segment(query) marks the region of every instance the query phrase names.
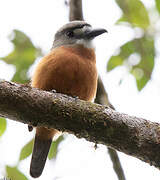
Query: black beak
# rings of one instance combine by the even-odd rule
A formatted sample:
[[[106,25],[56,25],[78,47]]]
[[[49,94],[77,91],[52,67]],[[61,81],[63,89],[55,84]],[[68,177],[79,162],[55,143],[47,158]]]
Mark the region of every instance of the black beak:
[[[84,36],[84,38],[88,39],[92,39],[95,38],[95,37],[107,32],[107,30],[103,29],[99,28],[101,29],[91,29],[91,30],[86,32]]]

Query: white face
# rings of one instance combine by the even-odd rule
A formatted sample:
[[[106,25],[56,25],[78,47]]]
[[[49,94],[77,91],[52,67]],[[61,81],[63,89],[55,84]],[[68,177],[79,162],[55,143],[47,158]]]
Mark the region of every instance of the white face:
[[[92,41],[93,40],[88,40],[80,39],[82,40],[77,40],[76,43],[78,45],[82,45],[87,48],[91,48],[95,49],[95,47]]]
[[[95,48],[91,39],[90,40],[88,39],[77,39],[76,44],[80,44],[87,48]],[[73,31],[76,36],[81,36],[86,32],[90,31],[92,28],[89,26],[83,26],[85,27],[76,29]]]
[[[61,46],[71,46],[77,44],[81,44],[88,48],[94,48],[94,46],[92,44],[92,40],[96,37],[108,31],[105,31],[107,30],[101,28],[99,29],[92,29],[91,25],[90,25],[83,21],[73,21],[65,25],[61,28],[60,28],[58,32],[56,33],[54,42],[53,43],[53,48],[55,48]]]

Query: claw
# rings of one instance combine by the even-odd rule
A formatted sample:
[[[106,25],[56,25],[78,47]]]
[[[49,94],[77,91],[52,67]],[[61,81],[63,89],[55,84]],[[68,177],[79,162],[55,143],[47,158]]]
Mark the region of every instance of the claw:
[[[28,130],[30,133],[33,129],[33,126],[29,125],[28,126]]]
[[[51,90],[52,93],[56,93],[57,91],[54,89]]]

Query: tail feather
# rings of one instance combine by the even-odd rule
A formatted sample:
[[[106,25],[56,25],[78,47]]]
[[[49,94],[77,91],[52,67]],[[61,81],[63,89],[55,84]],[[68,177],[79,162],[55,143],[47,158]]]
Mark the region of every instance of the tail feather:
[[[45,164],[48,154],[52,141],[52,139],[42,139],[38,136],[36,135],[35,139],[33,152],[31,161],[30,170],[30,175],[35,178],[40,176],[41,175],[44,168]]]

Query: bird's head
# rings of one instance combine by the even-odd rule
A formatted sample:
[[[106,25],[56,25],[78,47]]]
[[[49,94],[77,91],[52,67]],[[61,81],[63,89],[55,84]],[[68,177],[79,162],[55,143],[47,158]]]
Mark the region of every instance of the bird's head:
[[[63,26],[56,32],[53,44],[53,48],[70,45],[70,46],[78,44],[81,44],[85,46],[85,47],[92,48],[92,44],[91,42],[95,37],[100,35],[106,32],[108,32],[104,29],[93,29],[92,26],[84,21],[73,21],[69,23],[68,23]]]

